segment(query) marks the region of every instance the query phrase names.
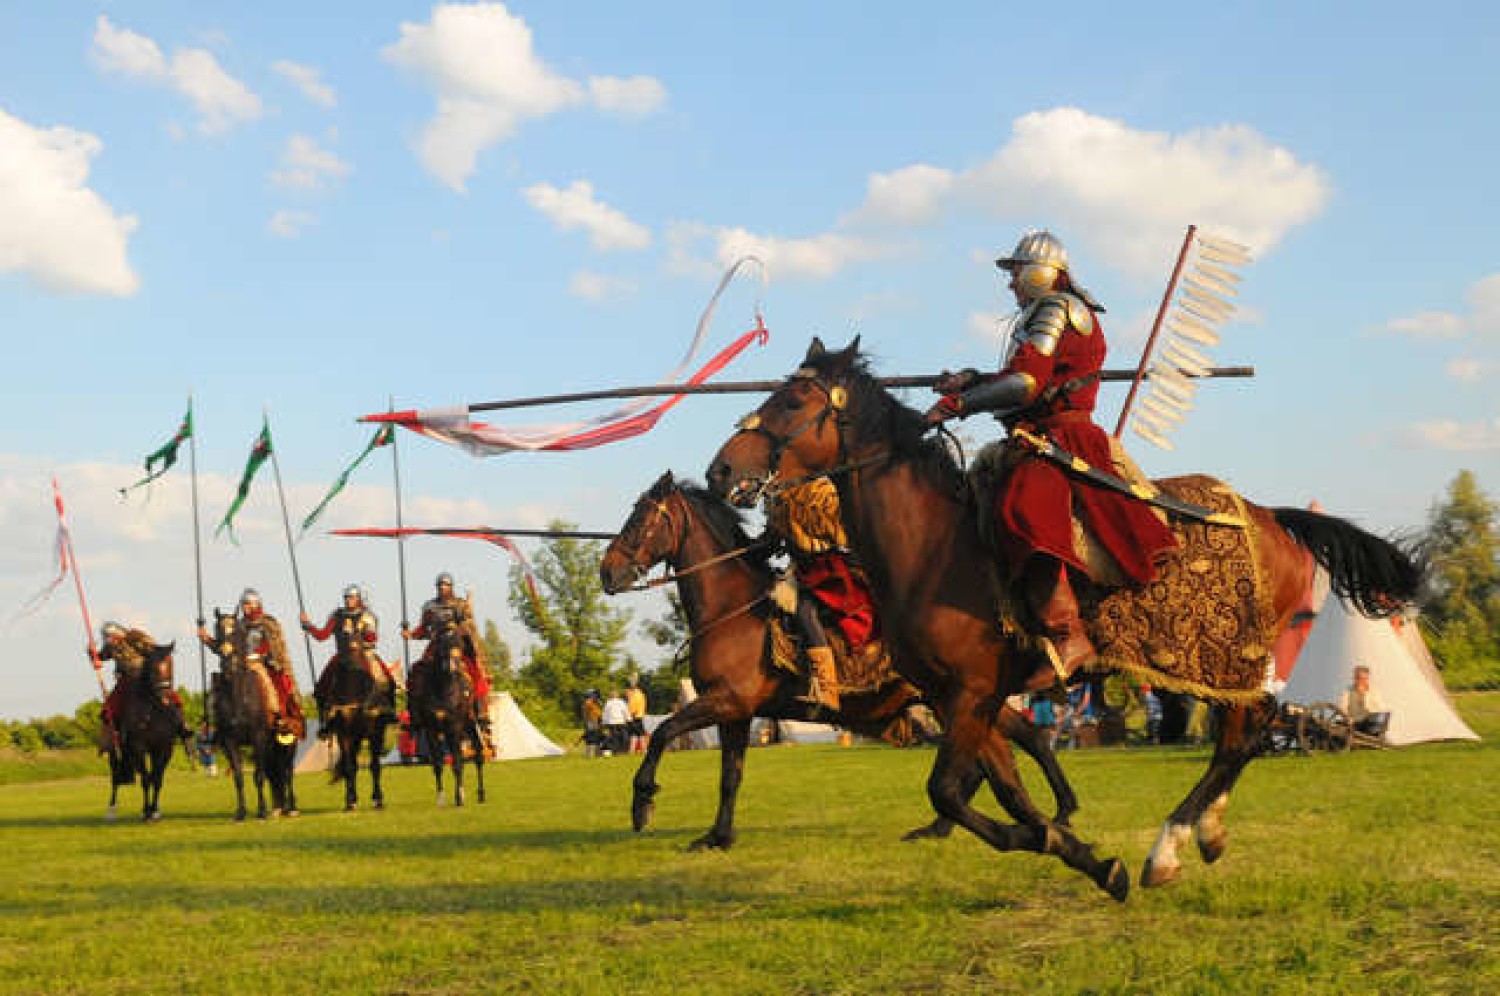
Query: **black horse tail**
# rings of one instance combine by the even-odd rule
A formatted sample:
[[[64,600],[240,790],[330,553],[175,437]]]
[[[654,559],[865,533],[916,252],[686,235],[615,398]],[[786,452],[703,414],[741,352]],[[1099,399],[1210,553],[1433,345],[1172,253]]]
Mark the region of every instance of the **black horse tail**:
[[[1274,508],[1274,520],[1328,572],[1331,591],[1368,618],[1385,618],[1397,614],[1416,601],[1426,581],[1427,565],[1416,544],[1394,542],[1374,535],[1339,517],[1297,508]]]

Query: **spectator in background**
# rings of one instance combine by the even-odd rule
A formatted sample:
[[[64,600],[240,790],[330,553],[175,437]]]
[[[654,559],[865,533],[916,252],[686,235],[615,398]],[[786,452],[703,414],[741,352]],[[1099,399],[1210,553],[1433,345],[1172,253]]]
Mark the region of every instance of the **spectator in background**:
[[[604,746],[602,719],[603,707],[598,689],[590,689],[586,694],[580,708],[583,725],[583,740],[586,758],[600,756]]]
[[[604,739],[603,755],[608,756],[613,753],[624,753],[628,745],[628,730],[630,719],[630,711],[622,691],[616,690],[604,704],[602,711],[602,720]]]
[[[1057,716],[1055,703],[1048,695],[1039,693],[1032,696],[1030,706],[1033,722],[1044,735],[1049,748],[1055,747],[1057,730]]]
[[[1158,743],[1163,714],[1161,703],[1153,691],[1150,685],[1141,685],[1141,700],[1146,713],[1146,735],[1148,743]]]
[[[1342,711],[1346,714],[1356,730],[1374,737],[1383,737],[1390,719],[1389,709],[1380,696],[1371,686],[1371,674],[1368,666],[1356,665],[1353,671],[1352,683],[1343,693],[1339,704]]]
[[[629,751],[633,753],[645,751],[647,737],[644,721],[648,706],[646,693],[639,687],[638,678],[632,677],[624,695],[630,718],[627,727],[629,742]]]
[[[195,738],[195,747],[200,765],[207,777],[216,777],[217,773],[216,757],[213,732],[208,723],[204,722],[200,727]]]

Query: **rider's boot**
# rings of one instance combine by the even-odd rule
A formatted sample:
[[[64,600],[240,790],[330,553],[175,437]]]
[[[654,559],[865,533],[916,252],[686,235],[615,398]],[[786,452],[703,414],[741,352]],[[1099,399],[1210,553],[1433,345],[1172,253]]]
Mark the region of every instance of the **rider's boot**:
[[[1030,692],[1043,690],[1066,681],[1076,669],[1096,656],[1096,650],[1087,634],[1065,565],[1051,558],[1038,557],[1027,572],[1026,583],[1027,598],[1039,621],[1044,653],[1044,658],[1024,686],[1024,690]]]
[[[809,693],[811,699],[819,705],[832,712],[838,711],[840,704],[838,675],[833,650],[827,646],[813,646],[806,649],[811,671]]]

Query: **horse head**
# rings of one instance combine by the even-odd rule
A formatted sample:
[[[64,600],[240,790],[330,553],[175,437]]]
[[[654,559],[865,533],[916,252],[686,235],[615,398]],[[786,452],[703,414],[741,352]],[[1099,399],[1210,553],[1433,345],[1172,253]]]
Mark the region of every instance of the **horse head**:
[[[165,701],[169,696],[173,681],[173,654],[175,647],[175,642],[155,645],[146,653],[143,675],[153,692]]]
[[[861,450],[871,433],[862,430],[862,423],[872,415],[883,419],[886,411],[907,412],[902,424],[909,430],[917,414],[895,402],[870,374],[857,336],[843,350],[828,350],[816,336],[800,366],[760,407],[737,423],[736,432],[714,457],[707,472],[708,485],[716,494],[740,505],[752,505],[768,488],[785,481],[800,481],[832,473],[861,458]]]
[[[601,585],[606,594],[615,595],[636,583],[656,564],[672,560],[679,554],[684,534],[680,489],[671,471],[667,471],[638,499],[624,525],[608,546],[600,563]]]
[[[236,615],[232,612],[226,614],[216,607],[214,611],[215,619],[211,639],[211,648],[223,664],[233,663],[243,657],[242,635]]]

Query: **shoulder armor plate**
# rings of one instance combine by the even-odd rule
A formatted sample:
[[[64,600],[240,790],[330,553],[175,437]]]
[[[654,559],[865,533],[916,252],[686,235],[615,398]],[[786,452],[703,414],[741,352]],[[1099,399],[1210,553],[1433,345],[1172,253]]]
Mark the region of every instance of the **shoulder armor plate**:
[[[1052,355],[1061,336],[1068,326],[1068,311],[1065,301],[1059,296],[1047,296],[1036,301],[1022,317],[1024,341],[1028,342],[1040,353],[1045,356]]]
[[[1088,336],[1095,331],[1096,323],[1092,312],[1088,305],[1078,296],[1066,293],[1059,296],[1065,305],[1069,322],[1074,329],[1081,335]]]

